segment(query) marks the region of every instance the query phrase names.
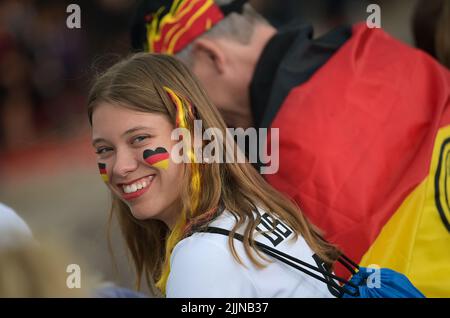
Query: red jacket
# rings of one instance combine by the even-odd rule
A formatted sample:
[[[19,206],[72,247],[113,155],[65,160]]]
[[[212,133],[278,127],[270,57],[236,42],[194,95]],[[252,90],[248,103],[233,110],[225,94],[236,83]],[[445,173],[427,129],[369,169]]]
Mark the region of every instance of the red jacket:
[[[429,176],[431,160],[436,137],[440,128],[450,125],[450,75],[448,70],[424,53],[401,43],[379,29],[368,29],[364,24],[353,27],[353,34],[328,61],[305,82],[291,89],[278,110],[270,126],[279,129],[280,141],[280,161],[278,173],[266,176],[269,183],[295,200],[310,220],[324,231],[328,239],[341,247],[345,253],[356,261],[360,261],[407,197]],[[450,244],[449,212],[436,210],[436,214],[431,217],[438,219],[445,240]],[[444,273],[450,279],[450,256],[448,247],[442,256],[448,268]],[[438,196],[448,197],[444,188]],[[429,261],[439,261],[430,257]],[[450,286],[445,289],[450,293]]]

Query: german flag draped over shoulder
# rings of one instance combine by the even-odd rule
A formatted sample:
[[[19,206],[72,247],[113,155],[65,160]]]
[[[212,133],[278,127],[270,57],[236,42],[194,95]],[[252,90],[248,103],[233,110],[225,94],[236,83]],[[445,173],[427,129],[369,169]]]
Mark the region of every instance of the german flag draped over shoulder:
[[[272,124],[272,128],[280,128],[280,169],[276,175],[266,175],[269,182],[295,200],[312,222],[324,230],[327,238],[341,247],[344,252],[363,266],[374,264],[404,273],[427,297],[450,297],[450,72],[424,53],[400,43],[381,30],[369,29],[364,25],[357,25],[351,38],[309,81],[291,91]]]

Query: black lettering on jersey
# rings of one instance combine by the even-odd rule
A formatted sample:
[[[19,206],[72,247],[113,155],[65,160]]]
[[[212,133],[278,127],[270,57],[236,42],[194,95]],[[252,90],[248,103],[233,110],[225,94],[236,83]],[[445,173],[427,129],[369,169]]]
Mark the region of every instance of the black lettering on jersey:
[[[259,233],[268,239],[273,245],[275,247],[287,238],[293,233],[292,230],[278,219],[273,218],[272,216],[267,213],[265,213],[261,216],[261,220],[256,229]]]
[[[325,271],[331,274],[331,267],[327,264],[316,254],[315,254],[312,256],[318,267],[324,271]],[[337,297],[341,297],[341,292],[330,284],[327,284],[328,289],[333,296]],[[328,277],[330,276],[323,275],[323,276],[328,282],[332,282],[332,278]]]

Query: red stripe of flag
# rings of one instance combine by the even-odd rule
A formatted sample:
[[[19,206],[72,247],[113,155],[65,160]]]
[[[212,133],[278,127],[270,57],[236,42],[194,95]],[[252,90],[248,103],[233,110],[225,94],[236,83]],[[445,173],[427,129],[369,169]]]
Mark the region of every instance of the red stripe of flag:
[[[169,153],[167,152],[163,153],[157,154],[147,157],[145,160],[148,164],[152,165],[160,161],[165,160],[169,158]]]

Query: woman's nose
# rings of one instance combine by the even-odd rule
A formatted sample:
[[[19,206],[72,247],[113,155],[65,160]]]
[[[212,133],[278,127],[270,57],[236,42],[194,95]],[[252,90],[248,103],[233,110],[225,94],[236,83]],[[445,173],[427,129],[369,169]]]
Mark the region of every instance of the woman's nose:
[[[132,151],[128,151],[124,150],[123,151],[117,150],[116,155],[116,159],[113,168],[113,174],[120,177],[125,177],[130,173],[136,170],[139,164],[137,159]]]

